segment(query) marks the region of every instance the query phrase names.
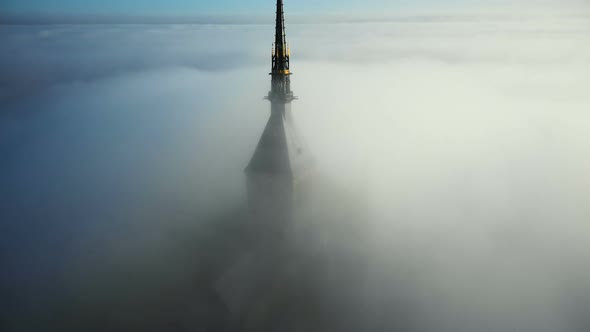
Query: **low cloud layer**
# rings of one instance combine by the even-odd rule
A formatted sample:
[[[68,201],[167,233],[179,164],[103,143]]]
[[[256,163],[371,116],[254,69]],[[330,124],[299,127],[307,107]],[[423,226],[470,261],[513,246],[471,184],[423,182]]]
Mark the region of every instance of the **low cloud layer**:
[[[368,193],[369,219],[363,221],[371,238],[366,296],[368,317],[376,324],[388,324],[389,313],[404,304],[417,331],[587,331],[590,300],[590,246],[590,176],[589,106],[590,28],[587,18],[544,15],[518,20],[512,15],[490,19],[289,25],[288,36],[292,49],[293,89],[300,99],[293,104],[296,120],[316,157],[320,172],[345,189]],[[262,99],[269,87],[268,66],[273,29],[265,25],[56,25],[48,26],[5,26],[0,32],[6,52],[0,53],[0,124],[2,220],[2,247],[7,254],[3,284],[38,291],[47,282],[70,284],[72,270],[89,268],[83,262],[91,260],[99,267],[111,267],[158,252],[163,255],[179,233],[197,230],[200,220],[238,205],[243,195],[243,171],[268,115],[269,104]],[[26,292],[11,293],[11,299],[27,307]]]

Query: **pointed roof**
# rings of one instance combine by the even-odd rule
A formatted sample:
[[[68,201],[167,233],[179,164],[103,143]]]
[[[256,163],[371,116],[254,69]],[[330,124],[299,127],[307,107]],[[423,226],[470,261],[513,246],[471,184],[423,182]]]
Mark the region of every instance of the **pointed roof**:
[[[268,121],[254,153],[245,172],[252,173],[279,174],[289,176],[296,178],[305,173],[307,167],[312,159],[305,142],[298,134],[290,115],[290,111],[287,109],[283,110],[273,110]]]
[[[246,170],[247,172],[260,173],[276,173],[289,174],[291,171],[289,155],[289,150],[287,142],[285,129],[286,127],[283,118],[279,112],[271,112],[271,115],[267,123],[256,149]]]

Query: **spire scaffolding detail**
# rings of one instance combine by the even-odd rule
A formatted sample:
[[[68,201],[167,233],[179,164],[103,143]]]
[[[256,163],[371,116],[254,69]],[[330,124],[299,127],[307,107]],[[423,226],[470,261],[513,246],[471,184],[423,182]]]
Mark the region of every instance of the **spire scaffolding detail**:
[[[284,18],[283,0],[277,0],[275,25],[275,40],[272,53],[272,70],[270,74],[272,77],[272,87],[266,99],[272,100],[289,102],[295,99],[290,89],[290,80],[289,75],[291,75],[289,66],[290,50],[286,40],[286,36]]]

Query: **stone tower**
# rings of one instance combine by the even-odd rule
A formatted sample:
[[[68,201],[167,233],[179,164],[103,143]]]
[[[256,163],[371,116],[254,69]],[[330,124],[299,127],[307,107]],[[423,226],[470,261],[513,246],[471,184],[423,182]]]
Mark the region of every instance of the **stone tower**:
[[[291,221],[294,208],[303,198],[305,192],[310,184],[310,172],[313,162],[312,158],[304,141],[297,131],[293,122],[291,111],[291,102],[296,99],[291,91],[290,80],[290,49],[286,41],[284,22],[283,1],[277,0],[275,39],[272,52],[271,89],[267,97],[271,104],[270,117],[263,132],[255,151],[246,169],[249,206],[254,218],[266,232],[274,233],[283,231],[285,224]]]

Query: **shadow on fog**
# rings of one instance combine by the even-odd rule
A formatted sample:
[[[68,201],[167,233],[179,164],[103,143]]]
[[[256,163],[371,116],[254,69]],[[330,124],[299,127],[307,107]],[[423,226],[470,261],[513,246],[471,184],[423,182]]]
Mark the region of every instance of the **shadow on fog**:
[[[588,58],[580,50],[586,37],[583,23],[566,20],[557,25],[531,21],[504,25],[510,34],[494,25],[473,23],[433,25],[407,24],[380,25],[376,36],[375,25],[345,27],[331,49],[338,55],[329,62],[317,46],[336,33],[308,25],[293,27],[294,63],[293,87],[300,100],[293,104],[296,120],[318,162],[315,190],[300,218],[314,225],[313,237],[293,245],[300,260],[291,266],[300,285],[281,288],[272,307],[252,312],[254,322],[281,322],[310,329],[327,324],[347,324],[351,330],[454,331],[586,331],[588,326],[588,207],[587,154],[588,98],[585,92]],[[10,73],[0,84],[3,108],[0,124],[3,265],[1,278],[10,331],[55,326],[60,329],[109,330],[188,330],[205,325],[210,331],[227,327],[227,305],[210,289],[208,272],[250,243],[243,233],[246,212],[244,170],[266,121],[268,105],[261,97],[268,91],[267,62],[266,27],[101,27],[11,27],[2,31],[4,41],[14,51],[1,54],[2,71]],[[216,67],[222,53],[233,59],[239,48],[249,66]],[[202,43],[223,40],[232,35],[237,45],[213,44],[220,54],[203,52]],[[168,45],[155,51],[150,45],[155,39]],[[126,52],[111,46],[132,43]],[[375,59],[374,53],[387,54],[390,60]],[[87,57],[89,46],[97,55],[95,60]],[[382,52],[357,52],[352,50],[376,49]],[[487,36],[480,43],[472,34]]]

